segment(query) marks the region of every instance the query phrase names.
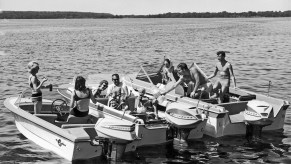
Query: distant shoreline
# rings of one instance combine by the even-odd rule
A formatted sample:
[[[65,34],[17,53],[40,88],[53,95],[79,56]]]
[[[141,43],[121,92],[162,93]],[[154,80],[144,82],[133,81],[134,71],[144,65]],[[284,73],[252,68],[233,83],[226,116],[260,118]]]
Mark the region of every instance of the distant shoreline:
[[[115,15],[108,13],[104,13],[82,12],[71,12],[49,11],[4,11],[0,12],[0,19],[85,19],[89,18],[96,19],[122,18],[240,18],[263,17],[291,17],[291,10],[286,11],[268,11],[252,12],[252,11],[236,13],[236,12],[233,13],[224,11],[222,12],[205,12],[199,13],[195,12],[181,13],[170,13],[172,12],[162,14],[136,15]]]

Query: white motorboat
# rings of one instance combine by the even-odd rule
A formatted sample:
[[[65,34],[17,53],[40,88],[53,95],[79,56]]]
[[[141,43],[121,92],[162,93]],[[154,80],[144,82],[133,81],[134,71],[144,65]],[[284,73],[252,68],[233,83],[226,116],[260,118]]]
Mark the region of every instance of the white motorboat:
[[[21,93],[18,97],[13,97],[7,98],[4,102],[5,107],[10,110],[14,117],[16,126],[23,135],[40,146],[53,152],[70,161],[81,159],[88,159],[103,156],[101,155],[114,154],[120,157],[124,152],[124,148],[116,149],[108,149],[108,145],[112,146],[121,145],[126,146],[127,151],[135,151],[136,146],[132,142],[138,138],[134,135],[130,138],[124,137],[107,137],[99,136],[99,132],[101,134],[102,130],[96,130],[97,123],[101,125],[103,123],[96,117],[90,115],[83,117],[68,117],[69,108],[64,100],[58,98],[62,97],[57,93],[47,92],[43,91],[43,96],[44,94],[42,109],[40,114],[34,114],[34,106],[30,97],[31,91],[30,87]],[[118,129],[112,129],[113,133],[118,133],[121,135],[125,133],[119,133]],[[128,123],[123,123],[126,128]],[[130,133],[135,130],[133,129],[127,133]],[[115,159],[114,155],[109,157]],[[119,128],[123,128],[122,124]],[[113,154],[112,151],[116,151]]]
[[[262,130],[275,130],[283,128],[286,111],[290,104],[289,102],[260,94],[240,89],[229,88],[228,101],[218,104],[216,99],[194,99],[184,96],[183,89],[172,91],[165,96],[166,101],[165,101],[159,105],[166,107],[166,104],[173,102],[180,103],[180,109],[184,108],[188,108],[187,112],[196,109],[201,113],[202,111],[208,116],[207,123],[204,129],[204,134],[214,137],[220,137],[228,135],[246,134],[248,125],[255,125],[260,124]],[[137,90],[141,88],[145,88],[148,95],[155,96],[157,87],[162,81],[162,76],[160,70],[160,66],[156,65],[142,65],[140,71],[135,75],[129,75],[123,78],[123,81],[130,89]],[[174,83],[170,83],[164,87],[169,87]],[[184,107],[186,103],[188,107]]]
[[[170,141],[178,135],[176,131],[171,128],[174,126],[169,126],[170,120],[165,120],[165,117],[161,117],[159,120],[149,119],[144,119],[146,116],[143,114],[133,114],[133,115],[111,108],[107,106],[108,98],[97,98],[98,105],[103,107],[99,108],[92,103],[90,104],[94,107],[91,111],[97,116],[101,115],[106,118],[114,118],[110,123],[114,124],[114,120],[120,120],[120,119],[129,121],[135,124],[135,132],[140,139],[137,144],[137,146],[142,146],[160,144]],[[203,131],[207,120],[202,120],[200,116],[196,116],[196,112],[192,118],[188,118],[188,122],[190,121],[192,125],[187,125],[187,129],[191,128],[190,134],[187,137],[187,139],[197,139],[203,137]],[[88,83],[88,87],[94,89],[98,87],[98,82],[104,79],[110,81],[111,79],[111,74],[101,74],[97,75],[92,75],[87,78]],[[73,85],[71,84],[61,85],[60,88],[68,88],[66,89],[59,89],[59,92],[64,98],[69,99],[72,93],[73,89]],[[135,106],[135,100],[136,96],[131,92],[137,92],[133,90],[130,90],[131,96],[127,100],[128,106],[134,110]],[[161,111],[159,115],[163,116],[166,114]],[[101,93],[106,94],[106,91]],[[175,119],[181,119],[180,117]],[[170,116],[173,117],[173,115]]]

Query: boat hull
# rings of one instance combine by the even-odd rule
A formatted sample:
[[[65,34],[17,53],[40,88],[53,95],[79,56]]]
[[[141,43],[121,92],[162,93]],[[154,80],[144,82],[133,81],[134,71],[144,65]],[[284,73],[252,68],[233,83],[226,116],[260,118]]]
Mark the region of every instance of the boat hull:
[[[249,98],[254,98],[258,100],[263,101],[270,103],[273,107],[274,113],[274,117],[273,121],[270,125],[263,127],[262,131],[273,130],[277,130],[283,128],[286,111],[290,104],[289,102],[282,100],[259,94],[240,89],[236,90],[230,87],[230,93],[233,93],[235,95],[240,95],[240,100],[235,102],[231,102],[219,104],[212,104],[205,101],[201,101],[180,95],[173,92],[168,93],[165,97],[167,101],[188,104],[194,107],[198,106],[198,108],[204,110],[208,117],[206,125],[204,129],[204,134],[217,138],[222,136],[231,135],[246,134],[246,128],[245,119],[243,113],[245,111],[247,102]],[[146,88],[146,93],[152,95],[153,86],[154,85],[145,80],[142,80],[146,77],[132,75],[130,76],[123,77],[123,83],[134,90],[138,90],[142,88]],[[154,84],[155,83],[157,75],[153,74],[148,76],[153,76],[152,80]]]
[[[41,119],[27,112],[17,109],[18,107],[14,105],[16,98],[7,98],[4,103],[7,108],[12,112],[15,119],[15,123],[17,128],[25,137],[34,142],[38,145],[57,154],[62,157],[70,161],[81,159],[87,159],[99,157],[102,155],[102,145],[91,145],[90,142],[91,142],[90,138],[77,138],[74,136],[69,134],[69,132],[56,126],[52,125]],[[14,112],[18,110],[18,112]]]

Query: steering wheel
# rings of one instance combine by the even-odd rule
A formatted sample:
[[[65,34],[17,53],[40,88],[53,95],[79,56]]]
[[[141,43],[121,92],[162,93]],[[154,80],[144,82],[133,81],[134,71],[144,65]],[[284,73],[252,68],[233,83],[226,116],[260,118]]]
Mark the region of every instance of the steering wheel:
[[[63,110],[67,109],[68,105],[67,107],[67,102],[65,100],[61,99],[57,99],[53,101],[51,107],[51,111],[53,115],[56,111],[60,116],[63,116],[64,115],[62,111],[65,111]]]

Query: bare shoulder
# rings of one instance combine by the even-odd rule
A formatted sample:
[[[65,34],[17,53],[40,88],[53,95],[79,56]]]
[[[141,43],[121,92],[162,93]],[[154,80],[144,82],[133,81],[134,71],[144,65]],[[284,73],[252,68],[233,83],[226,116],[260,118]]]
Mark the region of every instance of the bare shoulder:
[[[229,62],[227,62],[227,67],[232,67],[231,63]]]
[[[30,77],[30,81],[33,82],[35,82],[37,79],[37,77],[32,75]]]

